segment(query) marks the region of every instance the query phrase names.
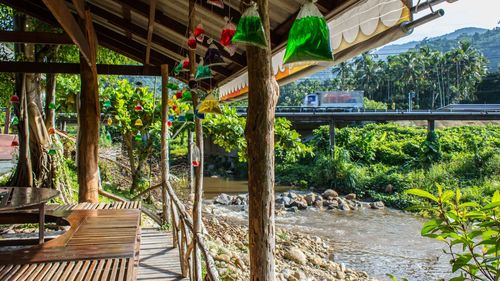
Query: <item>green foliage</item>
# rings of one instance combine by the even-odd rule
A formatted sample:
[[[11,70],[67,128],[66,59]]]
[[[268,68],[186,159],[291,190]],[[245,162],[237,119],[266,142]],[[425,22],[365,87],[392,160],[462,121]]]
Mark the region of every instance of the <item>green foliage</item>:
[[[363,100],[364,105],[364,109],[369,110],[387,110],[388,108],[386,104],[382,102],[371,100],[366,97],[364,97]]]
[[[500,191],[496,191],[490,199],[485,200],[484,204],[463,200],[460,189],[453,190],[443,190],[442,185],[436,184],[437,190],[437,196],[421,189],[411,189],[407,191],[408,194],[415,195],[430,201],[432,205],[428,210],[437,216],[424,224],[421,232],[423,236],[443,241],[448,247],[446,253],[451,256],[450,262],[453,272],[461,271],[459,276],[451,280],[486,280],[497,281],[500,276],[500,261],[499,257],[500,249]]]

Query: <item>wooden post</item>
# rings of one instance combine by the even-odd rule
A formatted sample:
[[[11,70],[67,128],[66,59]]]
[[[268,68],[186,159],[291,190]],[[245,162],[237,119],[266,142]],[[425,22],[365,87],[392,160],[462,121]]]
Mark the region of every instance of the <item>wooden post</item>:
[[[46,88],[45,121],[46,128],[54,128],[55,126],[55,110],[50,108],[51,103],[55,104],[56,94],[56,74],[53,74],[50,73],[46,74],[46,83],[47,81]]]
[[[196,144],[200,152],[200,163],[195,169],[195,194],[193,206],[193,234],[195,237],[198,233],[202,233],[202,207],[203,185],[203,167],[204,163],[203,158],[203,135],[202,120],[198,118],[195,114],[194,119],[195,124]],[[193,239],[193,243],[194,247],[193,252],[193,280],[202,280],[201,256],[199,246],[196,242],[196,239]],[[195,25],[195,17],[196,13],[195,8],[195,0],[189,0],[189,20],[188,29],[193,32]],[[194,79],[196,68],[196,55],[194,50],[189,50],[190,70],[190,81]],[[192,93],[193,109],[195,113],[197,107],[199,102],[199,98],[197,93],[194,90]]]
[[[169,69],[167,64],[161,65],[162,89],[162,106],[161,129],[161,166],[162,188],[162,223],[165,224],[169,222],[170,216],[170,201],[169,196],[167,192],[167,182],[169,179],[169,164],[168,145],[169,147],[168,139],[169,129],[167,124],[168,120],[168,112],[169,108],[168,103],[168,77]]]
[[[248,100],[248,113],[245,133],[247,142],[248,167],[249,203],[249,239],[250,261],[250,280],[275,280],[275,264],[274,257],[275,247],[274,196],[274,137],[275,109],[279,93],[279,88],[272,71],[271,54],[271,47],[262,48],[247,46],[247,54],[249,89]],[[268,0],[254,0],[257,4],[264,27],[268,45],[271,46],[270,37],[269,8]],[[242,1],[242,9],[247,7],[248,1]]]
[[[82,27],[85,31],[85,36],[89,44],[91,66],[81,52],[80,54],[81,86],[81,92],[79,96],[78,124],[79,126],[77,140],[77,161],[79,192],[79,202],[90,202],[94,203],[98,202],[98,145],[100,114],[97,73],[96,60],[97,44],[94,30],[92,24],[91,14],[89,10],[85,10],[85,18],[82,23]]]
[[[190,130],[188,130],[188,144],[187,142],[188,148],[188,157],[189,173],[188,186],[189,184],[190,193],[193,193],[193,195],[195,191],[194,184],[194,168],[192,165],[192,160],[193,152],[191,148],[193,143],[194,143],[193,134],[194,133]]]

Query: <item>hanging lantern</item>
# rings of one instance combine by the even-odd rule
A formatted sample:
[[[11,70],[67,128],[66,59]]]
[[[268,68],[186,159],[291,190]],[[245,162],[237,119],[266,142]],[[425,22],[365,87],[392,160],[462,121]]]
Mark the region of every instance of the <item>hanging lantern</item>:
[[[209,79],[213,77],[212,73],[209,67],[202,64],[204,63],[203,59],[203,57],[197,67],[195,75],[195,80],[198,80]]]
[[[219,49],[214,43],[210,43],[210,44],[207,50],[203,59],[204,63],[205,66],[209,66],[209,67],[217,65],[224,65],[226,64],[223,59]]]
[[[236,32],[231,41],[249,45],[256,46],[262,48],[267,48],[267,42],[263,26],[258,10],[257,3],[251,1],[251,6],[243,13],[239,21]]]
[[[55,103],[49,103],[48,108],[51,110],[55,110],[56,108],[56,107]]]
[[[190,50],[196,50],[197,45],[197,41],[194,35],[192,33],[189,38],[187,40],[187,44]]]
[[[50,135],[54,135],[55,133],[55,128],[52,127],[48,129],[48,134]]]
[[[224,8],[224,5],[223,0],[207,0],[207,3],[215,6],[220,8]]]
[[[180,89],[179,91],[177,91],[175,95],[176,99],[182,99],[183,93]]]
[[[134,125],[137,127],[142,127],[143,125],[143,123],[141,119],[139,118],[135,121]]]
[[[198,112],[201,113],[207,113],[222,114],[222,110],[221,110],[219,102],[216,98],[211,92],[201,103],[198,108]]]
[[[110,126],[113,124],[113,121],[111,117],[108,117],[107,120],[107,125]]]
[[[107,109],[108,108],[112,106],[111,101],[108,99],[103,102],[103,107]]]
[[[190,122],[194,121],[194,114],[193,110],[189,110],[185,115],[186,121],[192,121]]]
[[[143,111],[143,107],[142,106],[138,101],[137,104],[134,109],[136,112],[140,112]]]
[[[189,71],[190,62],[188,57],[186,57],[182,62],[182,71]]]
[[[284,64],[296,63],[307,64],[316,64],[322,62],[329,62],[333,61],[333,56],[330,45],[330,32],[325,19],[317,7],[312,1],[307,1],[302,7],[289,32],[288,42],[284,58]]]
[[[141,142],[142,140],[142,136],[140,132],[140,131],[135,135],[134,140],[137,142]]]
[[[19,103],[19,97],[16,95],[12,95],[10,98],[10,102],[13,103]]]
[[[168,121],[172,122],[175,121],[176,117],[175,119],[175,116],[171,115],[168,116]]]
[[[15,147],[19,146],[19,141],[18,143],[17,139],[14,138],[11,143],[12,148],[13,147]]]
[[[236,31],[236,27],[235,26],[229,19],[230,18],[225,17],[226,23],[222,30],[221,35],[220,42],[223,46],[227,46],[231,44],[232,42],[233,37]]]
[[[192,99],[192,93],[190,91],[186,90],[186,92],[185,90],[182,96],[182,101],[186,102],[187,101],[191,101]]]
[[[19,118],[16,116],[14,116],[11,121],[11,124],[14,125],[18,125],[19,123]]]
[[[205,34],[205,30],[202,24],[203,23],[199,23],[195,28],[193,34],[196,39],[200,42],[203,42]]]
[[[172,110],[175,112],[177,110],[177,106],[175,104],[172,106]]]
[[[195,167],[199,167],[201,163],[201,153],[199,147],[194,144],[192,144],[191,149],[192,153],[192,157],[191,162],[192,160],[192,166]]]
[[[178,90],[178,84],[172,83],[168,83],[167,88],[174,91],[177,90]]]

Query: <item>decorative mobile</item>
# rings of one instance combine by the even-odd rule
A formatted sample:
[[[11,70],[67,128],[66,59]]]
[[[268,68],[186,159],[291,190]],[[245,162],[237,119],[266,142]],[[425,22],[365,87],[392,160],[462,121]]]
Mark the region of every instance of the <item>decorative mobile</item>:
[[[256,46],[262,48],[267,48],[267,42],[263,26],[260,15],[259,15],[257,3],[252,1],[249,8],[243,13],[238,24],[236,32],[231,40],[234,42],[250,45]]]
[[[203,42],[205,35],[205,30],[202,23],[199,23],[195,28],[193,34],[199,42]]]
[[[328,62],[333,61],[333,56],[330,45],[330,34],[328,26],[325,19],[317,7],[312,1],[307,1],[302,7],[289,32],[288,42],[284,58],[284,63],[287,64],[293,63],[316,64],[322,62]]]
[[[215,6],[220,8],[224,8],[224,5],[223,0],[207,0],[207,4],[208,3]]]
[[[168,116],[168,121],[172,122],[176,120],[175,116],[171,115]]]
[[[14,125],[18,125],[19,123],[19,118],[16,116],[14,116],[11,121],[11,124]]]
[[[219,102],[216,98],[211,92],[201,103],[198,108],[198,112],[201,113],[207,113],[222,114],[222,110],[221,110]]]
[[[201,113],[197,111],[195,114],[197,116],[195,117],[202,120],[205,119],[205,114],[203,113]]]
[[[110,132],[108,131],[106,131],[106,138],[108,141],[112,141],[112,137]]]
[[[139,103],[141,102],[137,102],[137,104],[134,109],[136,112],[140,112],[143,111],[143,108],[141,104]]]
[[[182,62],[182,71],[189,71],[190,61],[188,57],[186,57]]]
[[[226,64],[223,59],[219,49],[213,42],[210,38],[209,41],[209,45],[210,44],[207,50],[203,59],[204,61],[204,65],[209,67],[219,65],[224,65]]]
[[[229,46],[232,42],[233,37],[236,32],[236,28],[234,24],[232,23],[228,17],[225,17],[226,23],[222,30],[221,34],[220,43],[224,46]]]
[[[200,80],[209,79],[213,77],[210,67],[204,65],[204,62],[202,57],[197,67],[195,75],[195,80],[199,81]]]
[[[199,147],[194,144],[193,143],[191,147],[192,155],[192,166],[195,167],[199,167],[201,163],[201,153]]]
[[[189,38],[187,40],[187,44],[190,50],[196,50],[197,46],[197,41],[194,35],[192,33]]]
[[[142,127],[143,125],[143,123],[141,119],[139,118],[135,121],[134,125],[137,127]]]
[[[19,97],[16,95],[12,95],[10,98],[10,102],[13,103],[19,103]]]
[[[48,129],[48,134],[50,135],[54,135],[55,133],[55,128],[52,127]]]
[[[167,121],[167,126],[168,128],[172,127],[172,121]]]

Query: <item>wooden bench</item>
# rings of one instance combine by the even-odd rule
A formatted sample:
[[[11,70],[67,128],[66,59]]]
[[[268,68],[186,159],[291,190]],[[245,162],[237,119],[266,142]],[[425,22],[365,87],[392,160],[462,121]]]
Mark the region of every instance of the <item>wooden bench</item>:
[[[0,253],[0,280],[124,280],[135,280],[139,256],[140,238],[140,204],[137,202],[109,203],[84,203],[76,205],[54,206],[48,208],[47,215],[53,217],[61,217],[69,223],[70,227],[66,233],[41,245]]]

